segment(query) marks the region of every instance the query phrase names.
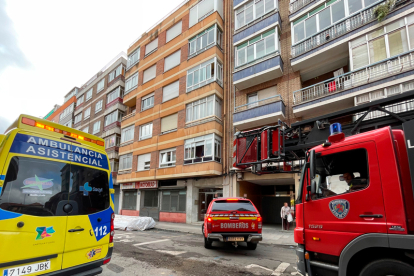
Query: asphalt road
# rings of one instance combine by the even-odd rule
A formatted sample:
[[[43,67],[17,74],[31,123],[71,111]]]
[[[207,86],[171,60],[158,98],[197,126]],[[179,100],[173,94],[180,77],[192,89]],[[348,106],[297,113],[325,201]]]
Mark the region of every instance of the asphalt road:
[[[215,275],[275,275],[279,276],[300,275],[296,270],[295,265],[296,258],[293,246],[263,244],[259,243],[256,250],[248,250],[245,245],[241,245],[236,248],[230,244],[213,243],[214,249],[204,249],[203,235],[157,230],[148,230],[143,232],[139,231],[128,232],[116,231],[114,252],[110,263],[104,267],[103,275],[107,276],[112,275],[194,275],[200,276]]]

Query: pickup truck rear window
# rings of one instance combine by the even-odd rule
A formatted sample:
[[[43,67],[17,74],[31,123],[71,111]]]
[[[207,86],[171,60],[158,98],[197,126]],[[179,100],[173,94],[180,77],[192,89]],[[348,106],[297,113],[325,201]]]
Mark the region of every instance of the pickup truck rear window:
[[[213,204],[212,208],[212,212],[229,211],[240,211],[257,212],[255,208],[251,202],[249,201],[228,201],[222,200],[224,201],[215,201]]]

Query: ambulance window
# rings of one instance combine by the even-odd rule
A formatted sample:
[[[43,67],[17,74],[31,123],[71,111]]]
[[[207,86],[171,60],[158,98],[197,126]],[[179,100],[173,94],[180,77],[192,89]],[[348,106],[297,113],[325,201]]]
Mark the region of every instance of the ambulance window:
[[[368,158],[366,149],[356,149],[332,154],[324,155],[317,157],[316,162],[316,175],[315,180],[317,184],[316,187],[316,194],[313,199],[323,198],[356,191],[367,188],[369,183]]]
[[[51,216],[56,215],[57,204],[62,200],[67,200],[70,175],[70,165],[65,163],[22,157],[13,157],[10,162],[0,198],[0,207],[1,209],[17,213],[36,216]]]
[[[250,201],[242,200],[244,201],[235,201],[219,200],[214,202],[212,208],[212,212],[229,211],[239,211],[256,212],[256,210],[253,205]]]
[[[108,173],[104,171],[92,168],[71,164],[71,170],[72,176],[71,178],[69,199],[78,202],[78,215],[86,214],[90,214],[102,211],[110,207],[110,203],[109,196],[110,196],[109,192]]]

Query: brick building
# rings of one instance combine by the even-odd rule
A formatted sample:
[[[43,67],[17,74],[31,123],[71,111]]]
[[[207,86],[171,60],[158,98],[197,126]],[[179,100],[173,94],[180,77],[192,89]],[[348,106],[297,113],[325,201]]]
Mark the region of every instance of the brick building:
[[[63,104],[57,108],[56,104],[54,108],[55,111],[51,114],[49,113],[46,119],[69,127],[73,127],[73,121],[74,117],[73,116],[76,105],[76,93],[77,95],[79,88],[75,86],[72,90],[65,95]]]

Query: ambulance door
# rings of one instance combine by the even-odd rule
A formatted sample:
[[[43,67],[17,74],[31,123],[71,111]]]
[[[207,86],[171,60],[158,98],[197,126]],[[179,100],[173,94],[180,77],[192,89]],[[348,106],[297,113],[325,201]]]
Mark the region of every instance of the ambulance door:
[[[67,217],[63,210],[63,206],[67,203],[70,178],[70,164],[62,161],[54,161],[24,156],[14,153],[9,153],[4,168],[0,176],[0,215],[0,276],[37,275],[61,270],[66,230]]]
[[[113,212],[113,207],[110,202],[109,171],[107,156],[88,149],[87,156],[84,148],[83,154],[77,154],[76,146],[73,146],[74,156],[71,165],[71,176],[69,200],[75,203],[76,209],[68,216],[63,263],[62,267],[63,269],[95,261],[103,258],[108,254],[109,244],[111,216]],[[80,156],[80,160],[77,156]]]

